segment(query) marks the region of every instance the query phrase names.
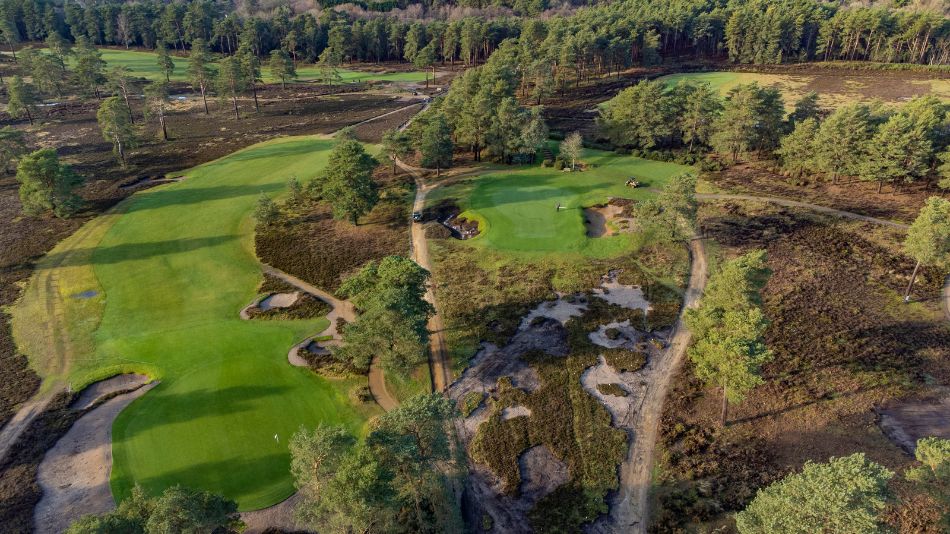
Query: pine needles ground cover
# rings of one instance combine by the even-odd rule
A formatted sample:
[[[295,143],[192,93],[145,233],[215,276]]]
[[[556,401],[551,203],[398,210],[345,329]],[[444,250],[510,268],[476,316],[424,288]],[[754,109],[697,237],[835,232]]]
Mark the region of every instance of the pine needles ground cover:
[[[136,482],[153,494],[175,484],[213,491],[236,500],[243,511],[277,503],[293,493],[287,440],[300,425],[342,424],[359,433],[368,413],[351,405],[346,394],[359,380],[329,380],[287,363],[287,352],[294,343],[327,327],[327,319],[280,321],[242,321],[237,312],[254,298],[262,276],[253,251],[253,220],[249,217],[261,192],[274,196],[282,194],[291,175],[307,181],[325,165],[333,140],[317,137],[298,137],[262,143],[185,172],[186,180],[137,193],[91,232],[78,232],[78,254],[54,250],[39,266],[36,277],[53,268],[60,275],[60,294],[46,295],[31,286],[14,312],[17,341],[47,382],[68,382],[75,388],[117,372],[144,371],[162,383],[123,411],[114,424],[112,488],[117,498],[124,498]],[[31,318],[42,317],[46,296],[61,299],[71,341],[67,365],[45,359],[36,343],[44,334],[31,329]],[[89,299],[73,298],[82,291]]]

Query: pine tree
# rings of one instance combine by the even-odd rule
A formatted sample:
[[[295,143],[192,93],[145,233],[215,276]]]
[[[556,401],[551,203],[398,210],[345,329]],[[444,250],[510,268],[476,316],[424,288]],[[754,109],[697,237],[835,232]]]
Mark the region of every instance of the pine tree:
[[[84,180],[73,171],[70,166],[60,163],[55,149],[48,148],[36,151],[23,157],[18,164],[16,178],[20,183],[19,194],[24,211],[29,214],[40,214],[51,211],[58,217],[67,217],[75,213],[81,206],[81,199],[75,192]]]
[[[909,302],[911,291],[921,265],[928,265],[942,267],[950,267],[950,201],[937,197],[930,197],[926,202],[909,230],[904,242],[904,251],[917,261],[904,295],[905,302]]]
[[[135,91],[136,85],[135,80],[131,77],[128,69],[123,66],[119,66],[110,70],[108,80],[111,90],[115,93],[121,95],[126,105],[130,122],[134,125],[135,121],[129,97],[130,93]]]
[[[233,56],[223,59],[219,64],[219,71],[217,77],[217,92],[220,98],[231,98],[236,120],[240,120],[240,115],[237,103],[237,96],[245,91],[248,83],[245,71],[237,58]]]
[[[276,49],[271,52],[270,59],[268,65],[270,71],[271,77],[280,81],[282,89],[285,88],[287,82],[298,77],[293,62],[285,51]]]
[[[372,178],[372,172],[377,164],[376,160],[366,153],[362,145],[356,140],[342,140],[332,150],[327,163],[327,171],[321,182],[323,197],[333,199],[333,214],[336,219],[347,219],[356,226],[360,217],[370,212],[378,200],[378,193],[376,185]]]
[[[36,99],[35,92],[31,84],[26,82],[19,76],[15,76],[8,82],[7,87],[8,98],[7,111],[10,116],[19,119],[25,115],[32,126],[34,123],[33,117],[36,107]]]
[[[422,158],[422,166],[429,168],[436,167],[438,178],[443,168],[451,167],[452,163],[454,146],[451,137],[451,131],[443,114],[437,114],[430,121],[423,132],[421,143],[419,148]]]
[[[164,74],[166,83],[170,83],[170,75],[174,72],[175,66],[174,62],[170,55],[165,42],[161,41],[156,44],[157,52],[157,64],[160,70]],[[193,50],[194,48],[194,42],[193,44]]]
[[[168,137],[166,121],[166,109],[169,92],[168,83],[160,80],[152,82],[145,87],[145,120],[147,121],[154,117],[158,119],[161,131],[163,141],[167,141]]]
[[[126,110],[118,96],[104,99],[97,112],[97,120],[104,139],[112,143],[114,152],[122,165],[126,165],[126,149],[136,146],[136,138],[134,128],[130,121]]]
[[[908,116],[899,113],[892,116],[882,125],[867,144],[866,157],[859,168],[861,178],[867,181],[877,181],[879,194],[886,183],[911,182],[928,171],[932,150],[931,142],[923,131],[914,124]]]
[[[208,106],[206,93],[214,83],[215,79],[215,73],[211,67],[211,56],[206,44],[203,40],[199,39],[192,43],[189,61],[188,74],[193,89],[199,91],[202,97],[206,114],[210,114]]]
[[[795,172],[800,177],[804,172],[815,168],[814,158],[815,150],[815,141],[818,131],[818,125],[814,117],[796,123],[793,132],[783,138],[780,146],[776,153],[781,159],[784,167]]]

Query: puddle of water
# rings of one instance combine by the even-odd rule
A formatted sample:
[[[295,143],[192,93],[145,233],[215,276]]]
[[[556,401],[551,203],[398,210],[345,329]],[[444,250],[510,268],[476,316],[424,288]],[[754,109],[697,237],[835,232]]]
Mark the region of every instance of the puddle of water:
[[[98,291],[92,290],[85,291],[73,294],[71,297],[77,299],[87,299],[92,298],[98,295]]]

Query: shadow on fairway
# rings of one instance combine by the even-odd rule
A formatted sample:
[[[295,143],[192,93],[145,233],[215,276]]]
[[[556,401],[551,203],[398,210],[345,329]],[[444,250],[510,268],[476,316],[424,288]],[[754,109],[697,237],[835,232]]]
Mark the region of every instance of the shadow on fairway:
[[[282,475],[276,477],[267,475],[274,472],[273,467],[276,462],[286,464],[289,471],[289,457],[286,444],[274,442],[274,453],[252,458],[231,458],[219,461],[198,463],[183,469],[171,471],[161,476],[151,477],[138,481],[139,485],[150,495],[157,496],[167,488],[182,484],[182,480],[204,480],[209,481],[233,478],[250,480],[255,480],[259,483],[275,483]],[[111,484],[116,500],[121,501],[129,496],[135,482],[124,475],[112,480]],[[286,490],[275,496],[273,500],[278,501],[293,493],[293,487],[289,486]],[[220,488],[212,486],[187,488],[200,489],[220,493]],[[234,498],[233,494],[224,497]]]
[[[86,265],[101,265],[121,263],[127,261],[136,261],[161,256],[167,256],[184,253],[207,247],[217,246],[235,240],[238,236],[228,235],[196,238],[187,238],[163,241],[138,243],[130,243],[106,247],[88,248],[80,248],[62,252],[51,253],[47,255],[49,261],[37,266],[37,270],[53,267],[66,267]]]
[[[284,189],[285,184],[281,183],[250,185],[241,185],[237,186],[225,185],[210,187],[197,187],[193,188],[179,187],[145,192],[126,209],[130,213],[158,209],[170,206],[196,204],[212,201],[230,199],[247,196],[256,196],[262,193],[273,193]]]
[[[146,419],[154,424],[140,426],[142,419],[131,426],[132,432],[150,430],[169,424],[190,421],[207,417],[212,418],[240,413],[255,408],[254,403],[256,399],[284,394],[291,388],[278,386],[256,385],[241,385],[212,390],[204,389],[180,393],[159,389],[165,387],[173,388],[173,384],[165,382],[148,394],[153,396],[142,401],[143,407],[149,410],[160,410],[162,417],[150,417]],[[131,436],[113,437],[113,443],[126,439]]]
[[[331,141],[327,140],[325,145],[319,142],[315,144],[311,139],[305,141],[280,143],[265,147],[257,147],[252,150],[237,153],[230,155],[225,159],[212,162],[202,166],[203,169],[215,168],[224,165],[231,165],[235,162],[278,157],[292,157],[309,154],[330,148]]]

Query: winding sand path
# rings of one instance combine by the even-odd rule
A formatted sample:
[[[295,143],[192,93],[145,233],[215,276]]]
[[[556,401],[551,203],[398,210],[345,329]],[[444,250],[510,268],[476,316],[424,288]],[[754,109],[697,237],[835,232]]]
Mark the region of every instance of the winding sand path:
[[[778,197],[732,194],[697,194],[696,198],[701,201],[706,200],[736,200],[743,201],[764,202],[789,207],[798,207],[821,213],[849,219],[865,221],[880,225],[903,229],[907,229],[909,225],[841,210],[819,205]]]

